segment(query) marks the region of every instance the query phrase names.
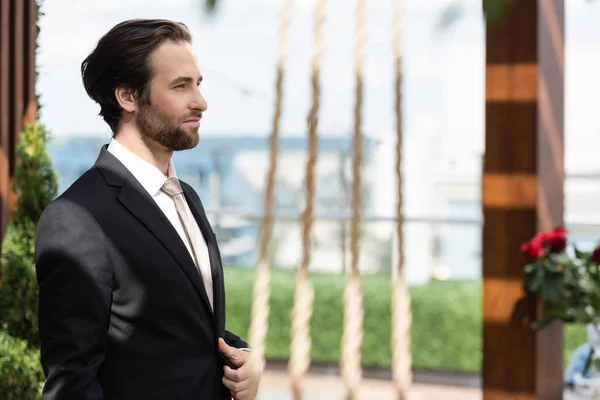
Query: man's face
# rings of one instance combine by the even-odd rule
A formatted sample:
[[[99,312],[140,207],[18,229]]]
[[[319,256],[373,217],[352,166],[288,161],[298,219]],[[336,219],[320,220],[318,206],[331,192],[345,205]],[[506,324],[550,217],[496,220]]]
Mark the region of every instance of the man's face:
[[[190,43],[178,43],[171,41],[166,41],[153,52],[149,60],[153,75],[149,85],[149,94],[147,99],[140,99],[136,120],[137,125],[145,139],[149,139],[173,151],[191,149],[199,143],[199,127],[202,114],[207,108],[207,104],[200,92],[199,87],[202,78],[195,53]]]

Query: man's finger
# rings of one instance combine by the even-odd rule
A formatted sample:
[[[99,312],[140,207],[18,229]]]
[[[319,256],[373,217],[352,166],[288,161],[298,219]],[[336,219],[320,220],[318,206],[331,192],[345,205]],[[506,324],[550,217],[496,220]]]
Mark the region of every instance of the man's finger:
[[[236,349],[230,346],[225,342],[223,338],[219,338],[218,341],[218,345],[220,350],[223,354],[224,356],[229,357],[233,356]]]
[[[235,382],[240,382],[244,380],[249,378],[249,374],[246,371],[246,369],[242,369],[243,367],[237,370],[235,370],[229,367],[230,366],[225,366],[224,369],[224,376],[228,379]]]
[[[251,377],[252,373],[252,363],[250,362],[245,362],[241,367],[236,370],[237,373],[240,378],[240,380],[248,379]]]
[[[241,392],[242,391],[248,390],[250,386],[250,380],[247,379],[242,381],[234,381],[225,377],[223,377],[222,381],[225,386],[230,390],[232,394]]]

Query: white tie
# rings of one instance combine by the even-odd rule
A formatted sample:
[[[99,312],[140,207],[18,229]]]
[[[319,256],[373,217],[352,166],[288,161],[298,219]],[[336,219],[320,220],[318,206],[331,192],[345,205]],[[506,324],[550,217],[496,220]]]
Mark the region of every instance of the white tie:
[[[185,234],[191,247],[194,261],[202,277],[211,307],[213,310],[213,290],[212,277],[210,269],[210,262],[207,256],[207,248],[199,248],[204,239],[196,237],[196,221],[185,199],[182,188],[178,179],[170,176],[162,186],[161,190],[172,197],[179,217],[182,223]],[[205,253],[207,257],[202,257]],[[200,262],[201,259],[206,262]]]

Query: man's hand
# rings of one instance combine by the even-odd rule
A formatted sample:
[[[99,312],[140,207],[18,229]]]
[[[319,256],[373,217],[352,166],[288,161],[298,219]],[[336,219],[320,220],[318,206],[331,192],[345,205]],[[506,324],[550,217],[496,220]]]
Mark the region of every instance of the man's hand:
[[[228,366],[224,366],[224,372],[223,383],[230,391],[235,400],[253,400],[257,397],[258,388],[262,372],[262,362],[251,352],[239,350],[226,344],[224,340],[220,337],[219,342],[219,348],[223,355],[230,360],[233,365],[237,367],[236,371]]]

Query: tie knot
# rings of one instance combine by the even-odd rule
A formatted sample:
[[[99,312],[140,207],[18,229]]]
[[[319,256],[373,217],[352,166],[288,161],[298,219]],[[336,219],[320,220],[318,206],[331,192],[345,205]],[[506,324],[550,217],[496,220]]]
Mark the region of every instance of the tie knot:
[[[166,180],[161,189],[163,191],[169,195],[174,197],[175,196],[182,193],[183,191],[178,179],[175,177],[171,177]]]

